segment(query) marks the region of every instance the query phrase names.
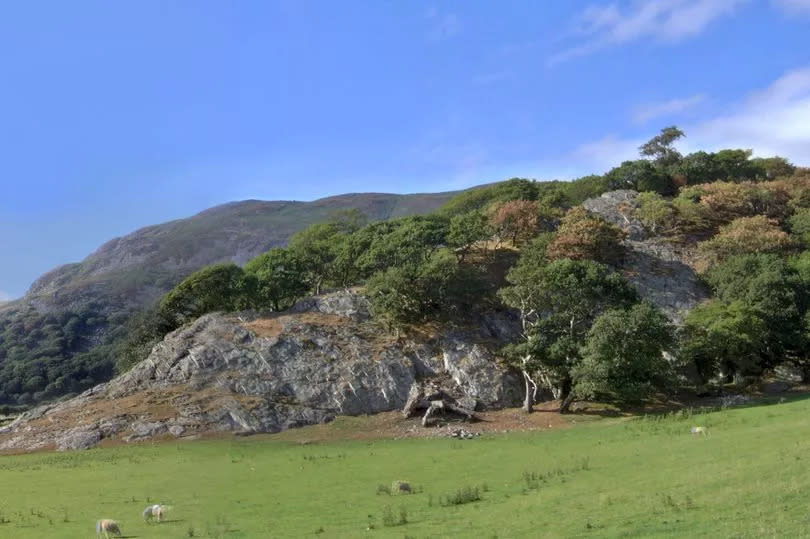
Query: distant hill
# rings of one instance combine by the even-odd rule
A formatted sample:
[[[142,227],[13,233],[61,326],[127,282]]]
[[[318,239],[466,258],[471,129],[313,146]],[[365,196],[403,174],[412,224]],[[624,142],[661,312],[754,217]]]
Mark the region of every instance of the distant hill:
[[[81,368],[81,353],[104,353],[97,349],[111,329],[121,326],[133,311],[155,301],[192,272],[212,263],[231,261],[242,264],[273,247],[285,245],[292,235],[312,224],[326,221],[337,212],[353,209],[360,210],[372,221],[433,212],[459,192],[402,195],[378,193],[363,193],[334,196],[310,202],[249,200],[216,206],[191,217],[143,228],[123,237],[110,240],[80,263],[66,264],[48,272],[36,280],[22,299],[0,304],[0,371],[18,371],[14,381],[7,387],[0,386],[0,404],[30,384],[32,392],[22,400],[33,402],[67,392],[79,391],[101,378],[112,375],[113,357],[109,361],[87,360],[86,384],[56,385],[46,392],[37,391],[37,381],[53,379],[47,372],[56,364],[76,359],[77,368]]]

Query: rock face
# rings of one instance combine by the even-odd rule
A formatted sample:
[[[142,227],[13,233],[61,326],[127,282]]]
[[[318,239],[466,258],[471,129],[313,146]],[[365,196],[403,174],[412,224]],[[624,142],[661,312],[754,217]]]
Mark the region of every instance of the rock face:
[[[632,216],[632,211],[637,205],[637,192],[629,190],[620,190],[605,193],[599,197],[585,201],[583,205],[587,210],[620,227],[627,233],[627,238],[624,242],[625,256],[619,268],[628,279],[636,288],[642,297],[649,300],[657,306],[677,325],[682,325],[685,314],[699,303],[709,297],[709,292],[700,280],[692,267],[686,263],[687,257],[683,249],[660,237],[649,237],[641,222]]]
[[[91,447],[107,437],[133,441],[163,436],[186,436],[218,431],[275,432],[297,426],[326,422],[340,415],[360,415],[402,409],[413,386],[433,377],[450,379],[456,394],[483,409],[518,404],[521,390],[517,377],[497,365],[492,351],[482,342],[501,342],[517,329],[509,315],[494,315],[473,330],[456,330],[432,338],[396,339],[369,321],[368,301],[360,295],[343,292],[301,302],[291,311],[266,319],[247,312],[241,316],[207,315],[168,335],[147,358],[125,374],[65,402],[32,410],[0,431],[0,450],[25,450],[53,447],[63,450]]]

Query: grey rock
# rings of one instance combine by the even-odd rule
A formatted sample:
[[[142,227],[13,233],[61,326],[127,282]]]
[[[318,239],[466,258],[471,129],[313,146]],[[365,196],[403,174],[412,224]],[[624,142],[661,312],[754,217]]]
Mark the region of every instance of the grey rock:
[[[96,446],[102,440],[101,432],[96,428],[81,427],[70,430],[56,440],[56,446],[58,451],[77,450],[82,450],[91,448]]]
[[[582,205],[587,210],[598,215],[607,221],[621,228],[626,231],[630,240],[639,241],[647,238],[647,234],[642,223],[631,214],[638,206],[638,192],[631,190],[616,190],[605,193],[600,196],[584,201]]]
[[[635,287],[643,298],[649,300],[663,311],[675,325],[681,326],[687,312],[710,296],[709,290],[701,281],[693,269],[688,263],[689,253],[663,238],[649,237],[640,222],[634,218],[628,210],[636,207],[637,192],[629,190],[621,190],[605,193],[598,197],[586,201],[582,204],[587,210],[622,228],[628,235],[623,244],[625,250],[623,259],[617,267]]]
[[[367,319],[367,300],[352,292],[339,292],[297,305],[296,312],[273,314],[274,319],[265,320],[246,312],[238,315],[208,314],[173,332],[155,346],[148,358],[112,381],[87,390],[79,396],[21,418],[0,433],[0,448],[32,448],[52,444],[54,439],[67,436],[63,448],[81,447],[92,435],[74,432],[85,409],[104,410],[92,428],[98,437],[138,441],[168,434],[190,436],[210,432],[276,432],[295,427],[332,421],[337,415],[361,415],[403,409],[415,384],[435,380],[422,399],[439,393],[452,394],[451,401],[464,408],[495,408],[518,403],[522,389],[516,376],[498,365],[493,351],[479,343],[493,340],[492,332],[509,333],[514,320],[511,314],[493,315],[477,329],[456,330],[434,339],[396,339]],[[264,331],[262,323],[270,324],[274,329]]]

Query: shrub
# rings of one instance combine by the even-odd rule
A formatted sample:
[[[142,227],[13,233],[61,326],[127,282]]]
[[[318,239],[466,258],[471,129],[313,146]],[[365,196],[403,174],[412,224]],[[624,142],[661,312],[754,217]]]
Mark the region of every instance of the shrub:
[[[556,233],[555,237],[548,247],[547,253],[550,259],[588,259],[606,263],[616,262],[621,256],[623,251],[621,244],[624,234],[619,228],[588,212],[583,207],[579,206],[568,211]]]
[[[764,253],[779,253],[789,251],[794,245],[788,234],[781,229],[776,221],[761,215],[751,217],[744,217],[736,219],[727,225],[723,226],[718,233],[712,239],[699,243],[698,250],[700,258],[698,266],[699,271],[704,271],[712,265],[723,261],[734,255]]]

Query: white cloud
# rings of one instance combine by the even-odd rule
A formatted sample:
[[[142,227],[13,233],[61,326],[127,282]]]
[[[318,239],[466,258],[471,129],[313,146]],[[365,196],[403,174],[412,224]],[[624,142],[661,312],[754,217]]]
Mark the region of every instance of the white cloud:
[[[554,64],[574,57],[586,55],[607,47],[631,42],[635,40],[645,38],[667,43],[677,42],[700,33],[713,21],[732,12],[738,6],[748,0],[637,0],[628,11],[622,12],[615,3],[604,6],[590,5],[578,16],[572,35],[581,42],[550,57],[549,63]]]
[[[428,9],[425,15],[429,22],[430,26],[427,37],[431,41],[439,41],[451,38],[460,32],[461,28],[460,18],[455,14],[451,13],[442,13],[434,7]]]
[[[791,14],[806,12],[806,13],[810,13],[810,0],[772,0],[773,4]]]
[[[3,303],[9,301],[13,299],[9,294],[1,290],[0,291],[0,303]]]
[[[674,99],[659,103],[650,103],[641,105],[635,108],[632,114],[633,121],[638,124],[645,124],[652,120],[671,116],[685,111],[696,106],[705,100],[705,95],[700,94],[689,97]]]
[[[714,151],[725,148],[751,148],[756,156],[782,155],[801,167],[810,165],[810,65],[787,73],[776,80],[766,88],[752,93],[728,112],[700,122],[691,124],[679,124],[687,136],[678,146],[682,152],[690,152],[699,150]],[[605,171],[626,159],[638,157],[637,147],[656,133],[648,133],[643,137],[634,138],[608,137],[581,146],[572,152],[568,158],[576,159],[595,170]]]

